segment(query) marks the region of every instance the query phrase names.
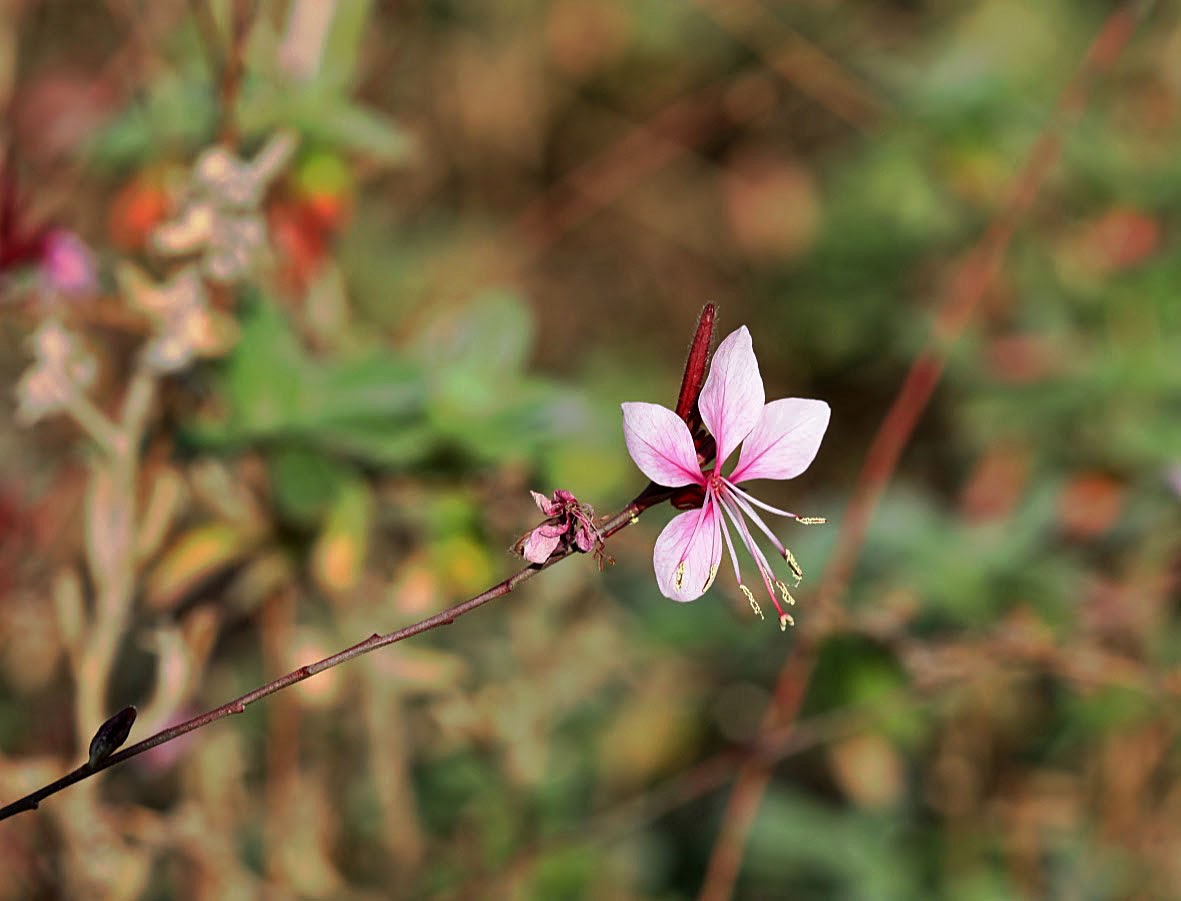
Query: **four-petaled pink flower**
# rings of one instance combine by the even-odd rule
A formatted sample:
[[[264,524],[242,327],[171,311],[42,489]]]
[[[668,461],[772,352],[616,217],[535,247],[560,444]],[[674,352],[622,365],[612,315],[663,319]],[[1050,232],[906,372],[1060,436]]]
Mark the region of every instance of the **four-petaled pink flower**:
[[[535,491],[531,493],[538,507],[548,519],[517,542],[517,551],[528,561],[535,564],[544,564],[563,542],[586,554],[600,543],[598,532],[592,521],[593,512],[589,506],[581,504],[571,492],[558,488],[551,499]]]
[[[765,588],[780,614],[781,628],[793,621],[779,602],[794,603],[785,583],[775,577],[771,567],[752,535],[747,518],[764,533],[787,563],[798,583],[801,574],[795,559],[764,522],[755,508],[806,522],[811,521],[761,502],[737,486],[754,479],[790,479],[805,471],[815,457],[829,421],[830,408],[824,401],[795,398],[780,399],[765,404],[765,393],[748,329],[743,325],[719,345],[698,400],[699,415],[716,442],[716,461],[711,469],[703,470],[688,425],[670,409],[652,403],[623,403],[624,429],[629,454],[642,472],[656,484],[672,488],[696,485],[705,492],[702,507],[677,515],[662,532],[655,545],[654,568],[661,593],[677,601],[693,601],[714,583],[725,541],[740,589],[756,612],[762,613],[752,593],[743,581],[730,530],[731,525],[754,560]],[[722,466],[741,443],[742,451],[729,477],[722,474]]]

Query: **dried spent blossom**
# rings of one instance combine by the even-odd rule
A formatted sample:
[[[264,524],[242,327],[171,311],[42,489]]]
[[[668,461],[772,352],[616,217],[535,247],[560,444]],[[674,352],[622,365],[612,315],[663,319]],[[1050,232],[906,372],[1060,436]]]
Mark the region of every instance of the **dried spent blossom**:
[[[70,332],[57,319],[46,319],[29,339],[34,352],[34,363],[23,375],[15,388],[18,402],[17,419],[24,424],[30,425],[42,418],[64,409],[74,395],[89,388],[97,376],[97,361],[77,336]]]
[[[743,325],[719,345],[697,402],[701,419],[717,444],[716,462],[711,469],[703,470],[688,426],[674,411],[652,403],[623,403],[625,437],[630,456],[642,472],[656,484],[673,488],[691,486],[702,491],[700,508],[677,515],[660,534],[654,549],[654,568],[660,591],[668,598],[688,602],[702,595],[715,581],[725,542],[739,587],[757,614],[762,611],[742,577],[730,530],[731,525],[754,560],[765,588],[779,613],[781,629],[793,622],[780,603],[795,604],[785,583],[777,578],[745,521],[749,518],[774,546],[798,583],[803,574],[793,556],[764,522],[755,507],[805,523],[817,522],[767,505],[737,486],[752,479],[791,479],[805,471],[815,457],[830,419],[829,405],[819,400],[788,398],[765,403],[765,393],[749,332]],[[722,474],[722,466],[740,444],[743,448],[729,477]]]
[[[546,521],[518,540],[513,549],[528,561],[535,564],[544,564],[560,546],[572,547],[585,554],[601,545],[601,539],[593,521],[593,510],[589,505],[581,504],[573,494],[563,489],[557,489],[551,498],[534,491],[530,492],[540,511],[547,517]]]
[[[243,161],[221,146],[210,147],[197,158],[183,206],[175,218],[158,226],[150,238],[156,250],[171,256],[199,256],[204,275],[215,282],[229,283],[246,276],[266,244],[266,228],[259,208],[267,188],[291,157],[295,148],[295,137],[287,132],[280,132],[270,138],[252,161]]]
[[[232,318],[212,308],[202,277],[195,266],[187,266],[176,272],[169,281],[157,284],[134,266],[128,265],[120,270],[119,277],[122,289],[129,302],[148,316],[153,325],[153,335],[143,349],[145,365],[159,373],[171,373],[185,368],[198,359],[218,356],[228,351],[236,341],[237,331]]]

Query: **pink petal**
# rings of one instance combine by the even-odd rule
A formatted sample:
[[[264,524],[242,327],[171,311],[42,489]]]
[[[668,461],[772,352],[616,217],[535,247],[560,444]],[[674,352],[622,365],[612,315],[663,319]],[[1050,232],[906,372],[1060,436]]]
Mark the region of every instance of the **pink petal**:
[[[674,600],[685,602],[695,600],[708,589],[716,575],[722,551],[721,525],[716,505],[709,499],[705,507],[680,514],[672,519],[656,541],[654,552],[654,568],[661,593]]]
[[[567,527],[552,525],[543,525],[538,527],[531,532],[522,549],[522,556],[531,563],[542,564],[546,562],[557,547]]]
[[[735,483],[755,479],[790,479],[805,471],[816,455],[829,422],[831,408],[824,401],[796,398],[775,400],[764,407],[760,421],[743,445],[737,466],[729,479]]]
[[[575,543],[578,549],[585,553],[590,551],[595,546],[595,538],[594,533],[590,526],[586,524],[581,524],[576,528],[575,535]]]
[[[757,424],[765,401],[765,393],[749,332],[743,325],[722,341],[714,355],[710,371],[699,398],[699,408],[702,419],[717,443],[717,466],[721,465]]]
[[[560,505],[552,501],[543,494],[531,490],[530,492],[539,510],[546,516],[551,516],[556,515],[559,511]]]
[[[672,411],[657,404],[632,402],[622,404],[625,439],[629,453],[640,471],[658,485],[673,487],[704,483],[691,435],[685,422]]]

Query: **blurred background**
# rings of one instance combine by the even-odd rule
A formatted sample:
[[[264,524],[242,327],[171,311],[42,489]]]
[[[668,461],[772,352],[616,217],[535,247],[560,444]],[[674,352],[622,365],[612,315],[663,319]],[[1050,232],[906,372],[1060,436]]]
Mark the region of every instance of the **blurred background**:
[[[609,515],[644,487],[621,440],[620,401],[672,403],[700,307],[719,304],[719,336],[749,326],[769,397],[823,397],[833,424],[810,471],[759,496],[830,524],[775,526],[804,568],[794,632],[757,619],[729,577],[691,606],[660,597],[651,567],[652,543],[671,513],[658,507],[608,543],[613,566],[573,558],[451,626],[355,661],[70,789],[0,827],[0,898],[694,898],[720,836],[736,834],[726,806],[734,774],[755,753],[771,767],[736,873],[715,898],[1181,898],[1181,636],[1176,609],[1181,558],[1181,246],[1181,14],[1172,6],[1096,0],[502,0],[496,3],[339,0],[6,0],[0,4],[0,346],[0,803],[10,801],[78,765],[99,722],[128,703],[140,707],[133,741],[341,647],[420,619],[502,580],[521,565],[507,549],[540,518],[527,492],[565,488]],[[870,445],[912,362],[926,347],[947,366],[881,497],[849,577],[824,605],[815,597]],[[1036,180],[996,271],[973,269],[983,235],[1007,221],[1011,195],[1040,135],[1061,124],[1060,157]],[[785,739],[759,737],[779,672],[807,635],[818,656]],[[1090,89],[1060,117],[1059,97],[1085,64]],[[939,331],[933,324],[948,302],[972,315]],[[1101,32],[1108,57],[1083,64]]]

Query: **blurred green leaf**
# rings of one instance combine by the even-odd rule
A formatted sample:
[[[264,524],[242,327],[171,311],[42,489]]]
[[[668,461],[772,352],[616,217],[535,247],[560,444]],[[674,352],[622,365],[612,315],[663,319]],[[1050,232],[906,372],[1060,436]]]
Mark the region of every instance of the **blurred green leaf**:
[[[753,874],[774,885],[780,896],[802,899],[854,898],[866,901],[903,901],[930,896],[919,883],[916,868],[907,865],[903,834],[892,816],[842,811],[780,787],[767,793],[750,836],[747,866]]]
[[[329,458],[314,452],[292,448],[277,449],[271,456],[269,470],[277,509],[287,518],[307,526],[317,524],[352,478],[352,474],[349,468]]]
[[[220,367],[219,378],[227,409],[219,419],[200,423],[193,429],[197,441],[210,446],[239,446],[280,438],[301,441],[320,448],[346,453],[377,465],[406,465],[430,452],[430,439],[420,425],[425,403],[424,384],[416,364],[388,353],[370,352],[360,358],[324,361],[313,358],[301,347],[285,318],[274,305],[259,300],[248,306],[242,317],[242,337],[236,350]]]

